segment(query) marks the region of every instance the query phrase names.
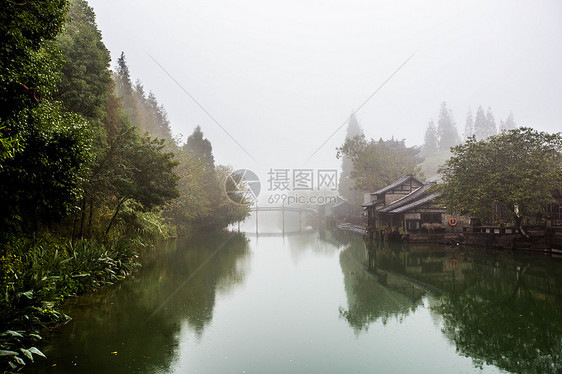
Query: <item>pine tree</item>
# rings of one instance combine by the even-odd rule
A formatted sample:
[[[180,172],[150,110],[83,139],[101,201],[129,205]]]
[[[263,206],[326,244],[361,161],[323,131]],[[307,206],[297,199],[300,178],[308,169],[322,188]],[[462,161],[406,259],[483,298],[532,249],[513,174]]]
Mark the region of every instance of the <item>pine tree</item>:
[[[441,104],[439,119],[438,124],[437,131],[439,139],[439,151],[447,150],[451,147],[455,146],[458,142],[458,134],[455,123],[453,118],[452,113],[447,107],[446,101]]]
[[[489,106],[486,115],[486,121],[487,137],[492,136],[497,134],[497,131],[494,117],[490,107]]]
[[[188,137],[187,141],[183,147],[184,151],[191,153],[197,160],[202,162],[209,171],[211,170],[214,172],[215,165],[214,162],[214,157],[212,153],[212,146],[209,140],[203,137],[203,133],[200,126],[197,126],[194,131],[193,134]]]
[[[479,106],[477,110],[474,122],[474,133],[477,139],[481,140],[487,137],[487,129],[486,116],[482,106]]]
[[[117,77],[116,82],[117,80],[117,91],[119,94],[119,96],[132,95],[133,89],[132,85],[128,66],[126,60],[124,52],[123,51],[117,61],[117,69],[116,73]]]
[[[357,119],[353,113],[349,119],[346,134],[346,139],[353,139],[354,137],[363,135],[363,132],[359,124]],[[342,172],[341,179],[345,176],[349,176],[351,172],[353,165],[352,161],[347,156],[343,156],[342,161]]]
[[[464,138],[465,140],[469,138],[474,135],[475,131],[474,130],[474,121],[471,109],[469,109],[466,120],[464,132]]]
[[[146,101],[147,106],[150,110],[152,119],[154,123],[154,135],[163,138],[172,138],[171,132],[170,125],[165,108],[160,104],[158,102],[155,95],[150,91]]]
[[[340,175],[338,190],[341,196],[349,202],[358,206],[363,203],[363,192],[354,188],[354,183],[351,178],[351,174],[353,170],[353,160],[345,154],[342,157],[342,171]],[[346,135],[346,140],[358,137],[363,136],[363,132],[356,117],[352,114],[349,120]]]
[[[155,95],[151,92],[147,95],[142,83],[138,80],[132,85],[128,66],[126,62],[124,53],[122,53],[118,61],[115,78],[116,84],[116,91],[123,104],[123,107],[133,125],[137,127],[141,133],[149,132],[150,136],[168,139],[171,139],[171,131],[169,122],[166,111],[162,105],[158,103]]]
[[[64,57],[64,63],[62,67],[62,78],[57,84],[57,92],[54,97],[63,103],[66,110],[79,114],[97,123],[101,122],[104,115],[104,110],[110,91],[111,76],[109,71],[110,59],[110,54],[102,41],[102,36],[95,22],[95,15],[93,9],[83,0],[73,0],[69,12],[69,19],[64,32],[57,38],[57,43],[61,50]]]
[[[422,148],[422,152],[423,156],[427,156],[437,152],[439,149],[438,137],[436,128],[433,119],[431,119],[426,130],[424,140],[424,144]]]
[[[510,113],[506,120],[505,121],[501,120],[500,123],[500,131],[505,131],[509,130],[514,129],[517,127],[514,121],[513,115],[514,114],[510,112]]]

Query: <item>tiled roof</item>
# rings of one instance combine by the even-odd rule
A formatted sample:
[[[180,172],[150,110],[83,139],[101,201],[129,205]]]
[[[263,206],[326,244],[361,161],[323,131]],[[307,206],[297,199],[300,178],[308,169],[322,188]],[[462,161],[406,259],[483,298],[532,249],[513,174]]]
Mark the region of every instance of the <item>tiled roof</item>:
[[[427,196],[426,196],[421,199],[414,201],[409,204],[407,204],[392,210],[388,213],[394,214],[392,213],[402,213],[406,211],[414,208],[424,204],[438,197],[439,197],[439,193],[433,193]]]
[[[409,194],[403,197],[380,209],[379,208],[379,212],[384,212],[382,213],[390,212],[397,208],[410,203],[422,197],[427,194],[429,189],[434,186],[434,183],[428,183],[418,188]]]
[[[399,179],[393,183],[387,186],[372,193],[370,194],[373,195],[381,194],[393,189],[398,186],[411,179],[413,179],[417,181],[417,182],[421,184],[421,182],[419,181],[410,174],[407,174]]]

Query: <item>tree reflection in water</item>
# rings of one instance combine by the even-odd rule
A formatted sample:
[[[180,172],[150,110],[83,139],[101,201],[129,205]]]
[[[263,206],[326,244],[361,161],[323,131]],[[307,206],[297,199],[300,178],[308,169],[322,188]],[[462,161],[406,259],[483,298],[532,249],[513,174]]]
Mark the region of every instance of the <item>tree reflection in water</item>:
[[[366,269],[367,260],[364,242],[357,240],[352,240],[340,254],[340,263],[344,277],[344,284],[348,305],[347,309],[340,307],[340,316],[345,319],[357,334],[362,331],[367,331],[369,326],[380,319],[385,324],[390,317],[402,318],[415,310],[421,303],[421,297],[424,292],[418,285],[391,274],[369,273]]]
[[[230,292],[233,286],[241,283],[247,273],[248,240],[243,234],[229,233],[218,233],[168,242],[151,252],[146,253],[139,273],[113,287],[75,300],[81,305],[69,306],[68,313],[76,318],[53,335],[45,349],[48,359],[30,368],[30,372],[44,372],[55,364],[57,371],[63,372],[80,369],[82,373],[144,373],[167,372],[174,361],[178,348],[180,331],[185,321],[198,340],[212,320],[217,292]],[[218,253],[214,251],[228,239],[227,243]],[[68,352],[76,352],[81,354],[73,355]],[[98,359],[107,356],[107,361]]]
[[[424,289],[438,297],[430,300],[432,313],[441,319],[443,334],[454,343],[459,354],[472,358],[475,366],[480,367],[489,364],[511,372],[522,373],[562,373],[562,264],[560,260],[547,256],[487,251],[471,248],[436,246],[366,245],[360,239],[350,239],[340,255],[340,262],[343,273],[348,302],[348,309],[340,308],[340,314],[358,332],[368,329],[369,325],[380,319],[384,324],[392,315],[400,319],[415,311],[422,302]]]
[[[512,372],[533,373],[558,373],[562,371],[562,306],[559,287],[561,283],[560,272],[556,267],[561,264],[533,264],[522,260],[519,265],[512,264],[512,268],[495,266],[501,269],[493,277],[491,272],[486,272],[485,264],[479,263],[472,275],[473,284],[461,293],[450,293],[443,296],[442,303],[433,308],[443,317],[443,332],[456,346],[458,352],[465,356],[473,358],[476,365],[491,364]]]

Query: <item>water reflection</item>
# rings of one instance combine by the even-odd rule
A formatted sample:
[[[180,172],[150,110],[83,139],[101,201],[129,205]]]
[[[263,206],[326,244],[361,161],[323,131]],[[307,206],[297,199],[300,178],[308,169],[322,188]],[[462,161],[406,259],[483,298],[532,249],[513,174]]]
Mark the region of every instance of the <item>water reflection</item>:
[[[99,373],[139,373],[167,372],[174,360],[179,345],[178,336],[182,323],[187,323],[199,338],[213,318],[213,311],[217,292],[225,293],[244,280],[247,273],[248,240],[241,234],[226,233],[195,238],[172,241],[145,256],[144,265],[136,275],[114,287],[93,295],[79,299],[80,305],[70,305],[68,313],[75,319],[51,337],[45,351],[49,360],[36,367],[32,368],[31,372],[44,372],[52,370],[57,372],[72,371]],[[214,251],[227,240],[227,244],[218,252]],[[196,271],[196,276],[189,278]],[[84,308],[85,304],[92,308]]]
[[[368,330],[369,325],[380,319],[385,324],[389,318],[394,316],[400,318],[407,315],[421,304],[421,296],[425,293],[418,285],[394,274],[382,271],[370,273],[366,271],[366,265],[368,260],[364,244],[360,241],[354,239],[340,254],[339,259],[344,277],[344,282],[348,305],[347,309],[340,308],[340,313],[354,329],[357,334],[362,330]]]
[[[536,257],[512,256],[482,256],[476,258],[468,257],[473,266],[463,271],[467,281],[463,291],[450,293],[443,299],[443,304],[435,308],[443,317],[445,334],[454,343],[461,354],[472,357],[477,364],[488,363],[513,372],[556,373],[562,372],[562,304],[561,291],[562,277],[558,269],[554,269],[552,263]]]
[[[249,239],[243,234],[213,234],[170,242],[145,255],[143,268],[133,277],[99,293],[75,300],[69,312],[76,319],[46,340],[48,360],[28,371],[34,373],[54,372],[105,373],[265,372],[270,373],[303,372],[423,372],[427,373],[478,372],[496,373],[503,369],[515,372],[556,372],[560,370],[561,334],[561,263],[550,258],[443,246],[368,246],[358,235],[341,231],[321,231],[276,237],[260,236]]]
[[[434,303],[432,311],[442,319],[443,324],[442,331],[449,340],[454,343],[459,353],[472,359],[478,368],[485,364],[493,365],[511,372],[556,373],[562,371],[562,274],[560,261],[547,256],[479,250],[470,248],[448,247],[385,245],[372,243],[365,248],[368,257],[364,260],[372,274],[393,274],[441,295]],[[370,298],[362,298],[356,290],[361,288],[356,281],[353,287],[354,310],[361,311],[364,316],[376,315],[381,307],[373,299],[377,296],[373,290],[381,285],[380,278],[378,283],[372,280]],[[359,319],[358,326],[370,322],[368,318]],[[378,296],[381,304],[385,304],[383,296]],[[342,269],[349,267],[342,261]]]

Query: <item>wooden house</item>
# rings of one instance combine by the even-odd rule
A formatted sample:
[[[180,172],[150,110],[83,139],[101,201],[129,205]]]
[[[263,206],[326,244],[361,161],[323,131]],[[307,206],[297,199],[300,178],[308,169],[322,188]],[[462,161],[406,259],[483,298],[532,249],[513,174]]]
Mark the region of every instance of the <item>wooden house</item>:
[[[379,190],[372,193],[370,202],[366,202],[363,206],[367,211],[368,221],[368,230],[375,231],[385,228],[392,230],[401,230],[408,233],[413,233],[425,230],[437,230],[451,232],[455,231],[459,218],[454,218],[450,225],[451,215],[447,214],[446,208],[438,202],[439,194],[433,188],[435,183],[423,183],[411,175],[406,175],[393,183]],[[461,218],[464,224],[465,219]]]

